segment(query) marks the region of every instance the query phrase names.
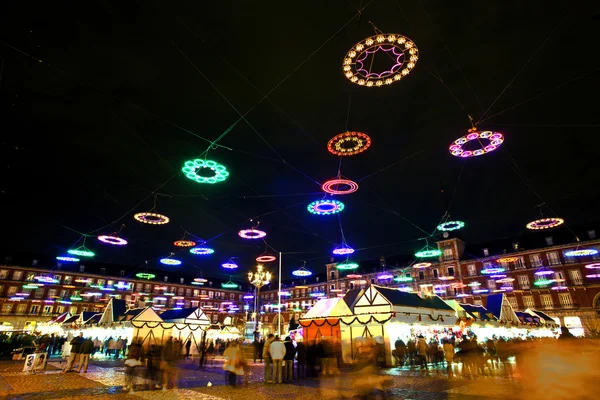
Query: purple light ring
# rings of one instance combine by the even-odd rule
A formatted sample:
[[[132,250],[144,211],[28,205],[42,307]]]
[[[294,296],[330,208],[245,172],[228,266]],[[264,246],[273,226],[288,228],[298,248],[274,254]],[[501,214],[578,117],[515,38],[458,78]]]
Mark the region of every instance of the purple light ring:
[[[117,236],[103,235],[101,235],[97,237],[97,239],[105,243],[113,245],[117,245],[121,246],[122,245],[126,245],[128,242],[124,239]]]
[[[247,229],[243,230],[240,230],[238,233],[239,236],[245,239],[259,239],[264,237],[267,235],[266,232],[255,229]]]

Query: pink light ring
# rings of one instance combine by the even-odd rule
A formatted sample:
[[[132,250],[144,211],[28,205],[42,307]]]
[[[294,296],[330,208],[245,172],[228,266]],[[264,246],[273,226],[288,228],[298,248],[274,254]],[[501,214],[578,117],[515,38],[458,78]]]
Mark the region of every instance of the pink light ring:
[[[450,153],[455,156],[464,158],[478,156],[482,155],[495,150],[504,142],[503,135],[497,132],[485,131],[481,132],[472,132],[467,135],[456,140],[449,147]],[[462,146],[468,142],[477,139],[484,139],[489,141],[490,143],[479,149],[471,151],[471,150],[466,151]]]
[[[100,241],[108,244],[121,246],[122,245],[126,245],[128,242],[124,239],[117,236],[105,235],[101,235],[96,238]]]
[[[344,179],[333,179],[326,182],[322,185],[322,190],[327,193],[332,194],[340,195],[344,195],[356,192],[359,186],[356,182],[350,180]],[[345,189],[339,189],[339,186],[343,186],[348,187]]]
[[[262,231],[253,228],[251,229],[240,230],[238,233],[239,236],[245,239],[259,239],[264,237],[267,235],[266,232]]]
[[[568,287],[564,286],[555,286],[550,289],[552,290],[568,290]]]
[[[585,268],[590,269],[600,269],[600,263],[593,263],[585,265]]]
[[[545,276],[554,274],[554,272],[550,270],[539,270],[541,271],[536,271],[534,274],[538,276]]]
[[[495,275],[490,275],[490,278],[495,279],[507,278],[506,277],[508,276],[505,274],[493,274]]]
[[[388,280],[393,278],[393,275],[386,273],[384,273],[377,276],[378,281],[379,280]]]
[[[600,274],[589,274],[585,276],[588,278],[600,278]]]

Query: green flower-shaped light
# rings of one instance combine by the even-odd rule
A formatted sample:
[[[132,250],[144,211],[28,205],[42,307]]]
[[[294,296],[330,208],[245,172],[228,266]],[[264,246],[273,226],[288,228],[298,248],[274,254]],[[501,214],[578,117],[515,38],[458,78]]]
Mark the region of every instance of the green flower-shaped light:
[[[203,183],[214,184],[226,180],[229,175],[227,168],[223,165],[211,160],[194,159],[196,160],[190,160],[185,162],[182,171],[186,176],[186,177],[199,183]],[[209,173],[207,175],[201,174],[203,172]]]

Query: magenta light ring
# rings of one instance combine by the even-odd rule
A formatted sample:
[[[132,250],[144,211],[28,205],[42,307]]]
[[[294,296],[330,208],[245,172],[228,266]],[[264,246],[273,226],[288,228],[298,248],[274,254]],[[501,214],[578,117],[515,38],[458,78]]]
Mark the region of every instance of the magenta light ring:
[[[552,290],[568,290],[568,287],[566,286],[555,286],[550,288]],[[600,278],[600,275],[598,275],[599,276]]]
[[[590,269],[600,269],[600,263],[593,263],[585,265],[585,268]]]
[[[344,243],[341,244],[332,251],[333,254],[338,255],[347,255],[352,254],[356,251],[354,249]]]
[[[128,241],[124,239],[117,236],[106,235],[102,235],[97,237],[98,240],[105,243],[113,245],[119,245],[117,246],[127,245]]]
[[[507,291],[511,291],[515,288],[512,287],[514,286],[504,285],[499,288],[501,290]]]
[[[197,255],[209,255],[214,253],[214,249],[206,247],[194,247],[196,248],[192,248],[188,251],[192,254]]]
[[[554,273],[553,271],[549,270],[540,270],[535,272],[534,275],[540,276],[553,275]]]
[[[356,182],[350,180],[344,179],[335,179],[325,182],[322,186],[322,190],[327,193],[337,195],[344,195],[353,193],[357,191],[359,186]],[[340,186],[348,187],[346,189],[342,189],[336,188]]]
[[[465,158],[479,156],[495,150],[503,143],[504,139],[503,135],[501,133],[489,131],[485,131],[481,132],[472,132],[454,141],[449,147],[450,153],[455,156]],[[490,144],[474,151],[465,151],[463,147],[468,142],[474,140],[478,140],[480,139],[485,139],[490,141]]]
[[[253,229],[249,229],[241,230],[238,233],[239,236],[245,239],[259,239],[264,237],[268,234],[266,232],[252,228]]]
[[[498,279],[505,278],[508,276],[505,274],[496,274],[488,276],[493,279]]]
[[[314,201],[307,206],[307,209],[310,213],[318,215],[330,215],[335,214],[341,212],[345,208],[344,203],[336,200],[318,200]]]
[[[377,279],[380,280],[388,280],[393,278],[393,275],[385,273],[377,276]]]
[[[589,274],[585,276],[588,278],[600,278],[600,274]]]
[[[490,291],[487,289],[476,289],[471,291],[475,294],[486,293]]]
[[[222,264],[222,267],[228,269],[237,269],[238,267],[239,266],[235,263],[230,261]]]
[[[494,268],[486,268],[481,270],[481,273],[484,274],[496,274],[504,272],[505,270],[504,268],[496,267]]]

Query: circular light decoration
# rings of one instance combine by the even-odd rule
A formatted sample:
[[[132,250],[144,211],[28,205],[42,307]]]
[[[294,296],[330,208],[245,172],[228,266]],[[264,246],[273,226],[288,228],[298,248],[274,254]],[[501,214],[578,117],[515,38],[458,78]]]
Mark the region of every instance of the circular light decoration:
[[[600,269],[600,263],[593,263],[585,265],[585,268],[590,269]]]
[[[595,249],[579,249],[575,250],[572,250],[564,253],[565,256],[570,257],[577,257],[590,256],[598,254],[599,251]]]
[[[207,279],[203,278],[194,278],[194,282],[197,282],[202,283],[202,284],[207,282]]]
[[[310,294],[310,297],[321,297],[326,296],[326,294],[322,292],[314,292]]]
[[[352,254],[356,251],[345,243],[342,243],[333,250],[332,253],[336,255],[347,255]]]
[[[568,287],[564,286],[555,286],[550,289],[552,290],[568,290]]]
[[[476,287],[481,286],[481,283],[479,282],[472,282],[467,285],[470,287]]]
[[[198,286],[200,285],[204,285],[204,283],[193,281],[191,283],[192,285],[196,285]]]
[[[363,277],[362,275],[358,274],[349,274],[345,276],[349,279],[359,279]]]
[[[378,275],[377,274],[377,279],[380,280],[388,280],[393,278],[394,276],[391,274],[387,273],[383,273]]]
[[[159,260],[160,263],[164,265],[181,265],[182,263],[182,261],[176,259],[170,258],[163,258]]]
[[[74,282],[79,283],[88,283],[92,282],[92,279],[90,278],[79,278],[74,280],[76,281]]]
[[[540,280],[536,280],[534,283],[535,286],[545,286],[550,284],[554,282],[553,281],[548,279],[538,279]]]
[[[360,266],[356,263],[354,263],[347,261],[343,263],[341,263],[336,265],[336,268],[340,270],[353,270],[358,268]]]
[[[210,160],[194,159],[196,160],[190,160],[185,162],[182,171],[186,176],[186,177],[199,183],[214,184],[226,180],[229,175],[226,167],[214,161]]]
[[[442,251],[438,249],[435,249],[429,246],[425,246],[424,248],[419,251],[415,253],[415,257],[422,258],[439,257],[442,253]]]
[[[250,294],[247,294],[243,296],[244,301],[245,300],[249,300],[254,298],[254,295]]]
[[[451,231],[458,230],[464,227],[465,223],[462,221],[447,221],[437,226],[437,230],[442,231]]]
[[[70,254],[72,255],[84,257],[94,257],[95,253],[83,246],[82,246],[75,249],[71,249],[66,252]]]
[[[493,279],[499,279],[504,278],[508,275],[504,274],[496,274],[488,276]]]
[[[188,240],[178,240],[174,242],[174,245],[177,247],[194,247],[196,244],[196,242]]]
[[[353,131],[349,131],[337,135],[330,139],[327,146],[329,152],[337,156],[349,156],[358,154],[368,149],[371,144],[371,138],[367,135],[365,133]],[[358,185],[352,181],[348,181],[355,184],[357,190]],[[324,187],[326,185],[323,185],[323,190],[327,192]]]
[[[418,59],[418,49],[412,40],[400,34],[385,34],[381,33],[369,37],[361,41],[352,47],[346,54],[343,61],[343,73],[350,81],[361,86],[374,87],[379,87],[399,81],[413,69]],[[393,63],[389,69],[379,72],[372,72],[371,68],[377,52],[381,58],[391,59]]]
[[[304,267],[300,267],[299,269],[292,271],[293,276],[304,277],[312,275],[312,272],[308,270]]]
[[[74,295],[70,297],[70,300],[73,301],[81,301],[84,299],[77,293],[74,294]]]
[[[445,281],[456,279],[452,276],[439,276],[438,279],[444,281]]]
[[[64,256],[63,256],[56,257],[57,260],[67,262],[79,262],[80,260],[79,258]]]
[[[526,228],[532,230],[539,230],[550,229],[561,225],[564,223],[564,219],[560,218],[545,218],[536,220],[530,222],[526,225]]]
[[[514,262],[518,260],[518,257],[503,257],[496,260],[496,261],[500,263],[507,263]]]
[[[327,193],[335,195],[344,195],[353,193],[357,191],[359,186],[356,182],[350,180],[344,179],[333,179],[326,182],[322,185],[322,190]]]
[[[475,294],[477,294],[486,293],[490,291],[487,289],[476,289],[471,291]]]
[[[495,150],[503,143],[504,139],[503,135],[501,133],[489,131],[485,131],[479,132],[470,130],[472,131],[470,133],[454,141],[449,148],[450,153],[455,156],[465,158],[483,155]],[[479,149],[473,151],[463,149],[464,145],[469,142],[474,140],[478,141],[481,146]],[[485,145],[481,142],[482,139],[490,143]]]
[[[239,236],[245,239],[259,239],[264,237],[267,235],[266,232],[253,228],[249,229],[241,230],[238,233]]]
[[[257,262],[265,263],[272,262],[276,260],[276,257],[265,252],[259,256],[255,258]]]
[[[412,277],[404,276],[399,276],[392,279],[396,282],[410,282],[414,279]]]
[[[149,273],[137,273],[136,276],[137,277],[141,279],[145,279],[149,280],[155,278],[155,274]]]
[[[470,297],[473,295],[466,293],[460,293],[455,296],[457,297],[461,297],[459,298],[466,297]]]
[[[539,276],[545,276],[552,275],[555,273],[551,270],[546,268],[540,268],[539,270],[534,273],[534,275]]]
[[[413,265],[413,268],[416,269],[422,269],[430,267],[432,264],[427,262],[423,262],[421,263],[417,263]]]
[[[214,253],[214,249],[206,247],[194,247],[189,250],[190,253],[196,255],[209,255]]]
[[[230,280],[228,282],[224,283],[221,284],[221,287],[224,288],[231,288],[233,289],[238,287],[238,285]]]
[[[148,212],[144,212],[142,213],[138,213],[134,215],[134,219],[140,222],[153,225],[163,225],[169,223],[170,219],[167,216],[160,214]]]
[[[345,207],[343,203],[339,201],[335,200],[327,199],[329,200],[320,200],[314,201],[307,206],[307,209],[310,213],[318,215],[329,215],[338,213],[342,211]]]
[[[446,290],[444,289],[435,289],[434,288],[433,293],[438,294],[445,294],[446,292]]]
[[[588,278],[600,278],[600,274],[589,274],[585,276]]]
[[[481,270],[481,273],[484,274],[490,275],[495,274],[497,274],[501,273],[505,271],[504,268],[498,267],[489,267]]]
[[[513,278],[504,278],[496,280],[496,283],[510,283],[514,282],[515,279]]]
[[[113,245],[117,245],[120,246],[125,245],[129,242],[128,241],[124,239],[117,236],[107,235],[101,235],[96,238],[102,242]]]
[[[230,260],[226,262],[222,264],[221,264],[223,268],[230,269],[237,269],[238,267],[238,265],[232,260],[234,259],[229,259]],[[206,281],[205,279],[204,281]]]

